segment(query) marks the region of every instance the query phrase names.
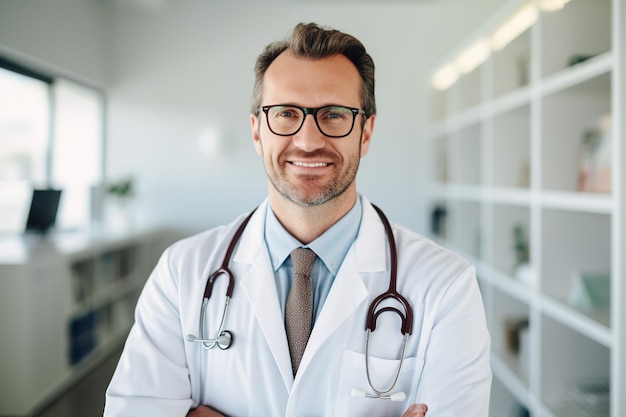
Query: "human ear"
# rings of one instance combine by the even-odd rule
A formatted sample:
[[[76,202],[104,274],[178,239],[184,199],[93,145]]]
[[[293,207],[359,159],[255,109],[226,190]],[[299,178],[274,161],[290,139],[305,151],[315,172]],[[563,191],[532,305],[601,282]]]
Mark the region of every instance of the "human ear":
[[[371,115],[365,122],[363,126],[361,137],[361,148],[360,157],[362,158],[368,153],[369,147],[370,142],[374,127],[376,115]]]
[[[260,121],[258,116],[254,114],[250,114],[250,119],[252,136],[256,152],[260,155],[262,155],[262,147],[260,139]]]

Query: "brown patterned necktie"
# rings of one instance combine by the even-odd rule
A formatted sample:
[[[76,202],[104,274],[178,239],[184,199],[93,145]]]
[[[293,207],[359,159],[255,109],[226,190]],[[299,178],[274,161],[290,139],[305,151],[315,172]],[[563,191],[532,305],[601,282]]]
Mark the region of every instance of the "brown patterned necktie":
[[[313,316],[313,300],[311,280],[311,271],[316,255],[312,250],[305,248],[297,248],[290,254],[293,267],[293,273],[292,286],[287,298],[285,313],[285,325],[291,356],[293,372],[295,376],[311,332]]]

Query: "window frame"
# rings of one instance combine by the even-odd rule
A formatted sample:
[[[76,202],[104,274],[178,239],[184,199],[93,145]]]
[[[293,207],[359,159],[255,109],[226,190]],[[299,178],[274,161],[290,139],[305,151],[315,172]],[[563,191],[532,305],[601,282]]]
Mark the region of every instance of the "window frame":
[[[32,188],[54,188],[54,164],[53,157],[57,141],[56,134],[57,106],[55,94],[55,84],[62,81],[66,81],[93,91],[97,100],[100,104],[99,114],[100,124],[98,135],[100,139],[98,148],[100,168],[98,174],[100,185],[106,180],[106,154],[107,96],[103,88],[92,83],[67,74],[59,70],[41,69],[43,65],[24,64],[25,59],[16,59],[7,56],[6,51],[0,50],[0,68],[43,82],[47,85],[48,93],[48,126],[46,138],[47,145],[44,170],[45,178],[42,184],[31,183]],[[7,231],[0,229],[1,234]]]

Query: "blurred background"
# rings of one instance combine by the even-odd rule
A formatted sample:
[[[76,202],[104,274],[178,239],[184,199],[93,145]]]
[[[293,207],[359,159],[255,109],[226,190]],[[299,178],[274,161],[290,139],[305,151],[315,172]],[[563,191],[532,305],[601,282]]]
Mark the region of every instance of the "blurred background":
[[[57,159],[47,157],[57,144],[38,142],[26,169],[14,169],[15,161],[0,160],[0,181],[23,180],[65,188],[57,226],[76,226],[79,218],[87,222],[87,196],[70,198],[68,183],[81,180],[89,185],[108,184],[133,179],[132,209],[135,222],[146,224],[166,224],[196,231],[231,220],[235,214],[251,209],[266,195],[266,181],[260,159],[253,148],[250,135],[249,112],[255,58],[267,43],[284,38],[297,22],[315,22],[349,32],[363,41],[377,65],[377,95],[379,111],[373,146],[362,165],[358,181],[361,190],[389,212],[389,216],[414,228],[422,227],[420,194],[422,156],[418,150],[421,133],[425,125],[430,74],[446,53],[500,5],[502,0],[461,1],[457,0],[387,1],[301,1],[85,0],[19,1],[5,0],[0,3],[0,55],[54,79],[62,78],[95,90],[76,107],[84,112],[88,103],[92,108],[89,115],[73,115],[67,110],[66,130],[78,130],[78,123],[90,123],[88,132],[80,131],[82,149],[68,144]],[[12,225],[2,223],[0,230],[19,228],[23,219],[16,219]],[[68,206],[71,200],[85,207],[83,215]],[[9,105],[6,94],[1,102]],[[88,134],[90,145],[84,143]]]
[[[457,252],[476,266],[492,340],[492,417],[622,417],[626,415],[626,267],[626,179],[623,122],[626,118],[626,7],[621,0],[91,0],[0,0],[0,416],[72,417],[101,415],[106,387],[131,324],[137,297],[164,248],[179,238],[228,222],[259,204],[267,193],[266,175],[251,140],[249,116],[255,58],[269,42],[285,38],[298,22],[314,22],[353,34],[365,44],[376,65],[377,120],[372,143],[358,174],[358,189],[396,221]]]

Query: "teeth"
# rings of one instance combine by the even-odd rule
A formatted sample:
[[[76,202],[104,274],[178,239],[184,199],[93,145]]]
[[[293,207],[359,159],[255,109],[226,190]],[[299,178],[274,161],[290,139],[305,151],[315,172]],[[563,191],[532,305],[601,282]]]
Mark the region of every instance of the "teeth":
[[[319,162],[315,163],[295,162],[294,162],[292,163],[295,165],[305,167],[323,167],[329,165],[326,163]]]

